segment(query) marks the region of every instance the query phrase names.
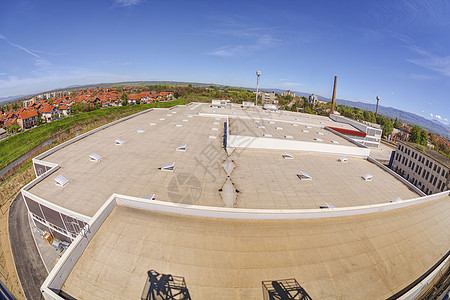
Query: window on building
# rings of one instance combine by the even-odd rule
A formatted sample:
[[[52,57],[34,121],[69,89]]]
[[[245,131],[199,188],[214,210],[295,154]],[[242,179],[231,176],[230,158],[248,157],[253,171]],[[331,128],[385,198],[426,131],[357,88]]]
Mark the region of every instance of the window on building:
[[[435,177],[433,182],[433,186],[436,186],[437,178],[438,177]]]
[[[431,175],[429,183],[430,182],[431,184],[434,178],[434,175]]]
[[[434,164],[433,169],[433,171],[436,171],[437,166],[438,165]]]
[[[437,173],[439,174],[441,169],[440,165],[439,167],[438,165]]]
[[[437,187],[438,190],[441,188],[442,182],[440,179]]]

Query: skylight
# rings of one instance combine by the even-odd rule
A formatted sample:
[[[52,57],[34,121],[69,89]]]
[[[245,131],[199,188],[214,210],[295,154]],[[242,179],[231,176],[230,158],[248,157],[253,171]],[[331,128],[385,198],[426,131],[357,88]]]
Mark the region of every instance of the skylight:
[[[123,145],[125,142],[123,140],[119,139],[115,139],[115,145]]]
[[[288,134],[286,135],[284,135],[284,137],[289,139],[293,139],[293,136]]]
[[[261,122],[258,120],[253,120],[253,122],[257,123]]]
[[[319,142],[324,141],[320,138],[315,137],[314,140],[319,141]]]
[[[175,162],[171,162],[173,163],[168,163],[162,166],[161,169],[163,171],[173,172],[175,169]]]
[[[98,162],[101,161],[102,157],[97,154],[93,153],[90,155],[90,161]]]
[[[272,134],[270,133],[264,133],[263,136],[266,137],[272,137]]]
[[[283,128],[281,127],[277,127],[279,126],[275,127],[275,129],[279,130],[283,130]]]
[[[142,133],[146,131],[143,129],[138,129],[137,131],[138,133]]]
[[[270,124],[275,124],[275,122],[273,121],[269,121]]]
[[[331,140],[332,143],[335,144],[339,144],[339,142],[335,140]]]
[[[216,117],[215,120],[220,120],[220,117]]]
[[[183,145],[181,145],[176,148],[176,151],[184,151],[182,152],[186,151],[187,147],[187,145],[185,144]]]
[[[258,125],[257,128],[265,128],[265,126],[263,125]]]
[[[153,122],[149,124],[152,126],[153,126],[157,124],[158,123]]]
[[[311,126],[307,125],[306,128],[310,128],[308,129],[313,128]]]
[[[373,177],[371,174],[368,173],[362,176],[362,178],[366,181],[372,181]]]
[[[172,111],[172,114],[176,114],[177,112],[176,111]]]
[[[285,159],[294,159],[293,155],[289,153],[285,152],[286,153],[282,154],[282,158]]]
[[[298,175],[297,173],[297,177],[301,180],[312,180],[312,178],[308,173],[301,171],[300,171]]]
[[[209,138],[212,139],[216,139],[216,135],[209,135]]]
[[[337,160],[340,162],[347,163],[348,159],[349,158],[343,157],[342,157]]]
[[[69,181],[63,176],[62,175],[58,175],[54,180],[55,180],[56,184],[57,185],[61,186],[65,186]]]
[[[219,122],[214,121],[216,122],[212,123],[215,125],[219,125]]]
[[[192,118],[193,116],[192,115],[188,115],[188,118]]]

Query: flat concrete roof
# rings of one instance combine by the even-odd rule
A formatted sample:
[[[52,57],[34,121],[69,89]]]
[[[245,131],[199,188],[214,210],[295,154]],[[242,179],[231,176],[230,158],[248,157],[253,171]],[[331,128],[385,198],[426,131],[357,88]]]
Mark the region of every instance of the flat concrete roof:
[[[157,109],[114,125],[78,141],[44,158],[45,161],[59,164],[61,168],[30,189],[29,192],[48,201],[84,215],[92,217],[112,193],[116,193],[139,197],[155,194],[157,200],[191,204],[222,207],[227,205],[219,191],[225,187],[230,194],[230,185],[224,185],[228,177],[222,165],[227,156],[222,146],[222,138],[225,118],[202,116],[197,115],[206,110],[219,112],[232,109],[212,109],[207,103],[171,109]],[[337,163],[337,156],[302,153],[293,153],[294,160],[282,160],[280,151],[236,150],[231,157],[235,165],[230,177],[236,189],[235,207],[260,208],[315,208],[327,201],[338,207],[388,202],[394,198],[410,199],[418,196],[394,177],[366,160],[349,158],[348,164]],[[322,129],[310,128],[310,132],[323,131],[325,140],[337,139],[343,145],[350,142]],[[308,182],[299,180],[296,175],[300,170],[312,174],[313,180]],[[56,186],[54,180],[60,174],[70,181],[65,187]],[[173,173],[157,170],[165,164],[173,162],[176,168]],[[233,132],[235,124],[250,122],[253,127],[256,123],[250,120],[233,120],[230,125]],[[102,157],[101,162],[93,162],[88,158],[94,152]],[[366,182],[360,177],[368,172],[374,176],[372,182]],[[282,113],[274,113],[272,118],[276,121],[276,114],[294,119],[298,113],[290,113],[286,116]],[[283,127],[292,127],[292,134],[299,138],[294,130],[302,131],[287,122]],[[184,144],[188,146],[186,152],[176,151],[176,147]],[[306,120],[321,120],[325,117],[313,116],[309,118],[300,116]],[[117,138],[126,141],[121,147],[114,144]],[[213,140],[210,135],[218,137]],[[243,113],[236,109],[235,113]]]
[[[193,217],[142,210],[121,206],[116,206],[89,244],[62,287],[64,292],[78,299],[138,299],[143,291],[147,270],[154,269],[161,273],[184,276],[192,299],[262,299],[261,281],[295,278],[313,299],[380,299],[389,297],[415,280],[435,264],[449,249],[448,231],[443,228],[450,228],[450,196],[444,196],[439,199],[416,205],[384,212],[348,217],[306,220],[256,221]]]

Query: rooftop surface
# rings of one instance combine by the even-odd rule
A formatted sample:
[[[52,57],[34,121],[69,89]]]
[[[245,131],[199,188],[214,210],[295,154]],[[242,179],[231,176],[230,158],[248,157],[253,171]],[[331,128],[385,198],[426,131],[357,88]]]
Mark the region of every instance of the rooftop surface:
[[[193,299],[262,299],[261,281],[295,278],[313,299],[384,299],[394,294],[415,280],[436,263],[448,250],[448,232],[442,228],[450,228],[450,196],[444,196],[439,199],[416,205],[380,213],[347,217],[306,220],[258,221],[193,217],[142,210],[121,206],[116,206],[94,237],[75,266],[62,288],[64,292],[78,299],[139,299],[146,279],[146,272],[151,269],[185,278],[188,289]]]
[[[198,113],[211,110],[210,114],[231,109],[212,109],[206,104],[185,106],[171,109],[157,109],[109,127],[65,147],[44,158],[45,161],[59,164],[61,168],[30,189],[29,192],[48,201],[87,216],[93,216],[111,194],[116,193],[138,197],[156,194],[156,200],[220,207],[227,206],[254,208],[317,208],[327,202],[339,207],[389,202],[397,197],[407,200],[418,196],[399,181],[375,165],[363,159],[349,158],[347,163],[337,163],[338,156],[300,152],[292,152],[293,160],[282,159],[282,151],[238,149],[231,156],[234,165],[230,178],[233,184],[225,184],[228,177],[222,165],[227,156],[221,145],[225,118],[217,116],[202,116]],[[274,124],[269,123],[267,129],[274,133],[273,138],[281,138],[276,131],[290,132],[295,140],[307,136],[301,130],[302,126],[292,126],[290,121],[284,125],[285,130],[273,129],[277,122],[286,118],[296,119],[296,114],[273,113]],[[351,143],[330,132],[311,125],[309,131],[324,139],[323,144],[335,139],[341,145],[357,147]],[[230,120],[232,133],[238,131],[237,124],[248,124],[260,130],[252,120],[234,119]],[[56,186],[54,180],[58,175],[62,175],[70,181],[65,187]],[[300,181],[296,176],[300,170],[312,175],[313,181]],[[314,116],[310,118],[300,117],[318,123],[334,122],[324,117]],[[168,172],[159,170],[164,164],[175,162],[175,172]],[[235,197],[234,201],[226,201],[219,189]],[[98,162],[90,161],[89,157],[93,152],[103,158]],[[369,182],[360,179],[366,173],[373,174],[373,181]],[[185,152],[175,150],[185,143],[188,147]],[[117,138],[126,142],[120,146],[114,145]],[[323,136],[317,135],[317,131],[324,132]],[[252,134],[244,130],[242,134]],[[243,113],[236,109],[235,113]]]

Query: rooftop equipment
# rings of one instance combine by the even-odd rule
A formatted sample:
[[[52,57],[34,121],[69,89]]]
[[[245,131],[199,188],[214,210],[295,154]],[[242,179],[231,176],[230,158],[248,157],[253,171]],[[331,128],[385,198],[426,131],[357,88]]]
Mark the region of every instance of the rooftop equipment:
[[[282,154],[282,158],[285,159],[294,159],[293,155],[289,153],[285,152],[286,153]]]
[[[270,133],[264,133],[263,136],[266,137],[272,137],[272,134]]]
[[[171,162],[173,163],[168,163],[164,165],[160,168],[162,171],[166,171],[173,172],[175,169],[175,162]]]
[[[61,186],[65,186],[69,181],[63,176],[62,175],[58,175],[54,180],[55,180],[56,184],[57,185]]]
[[[155,200],[155,194],[151,194],[149,195],[143,196],[140,198],[151,200]]]
[[[137,131],[138,133],[142,133],[146,131],[143,129],[138,129]]]
[[[161,120],[161,121],[166,119],[162,117],[158,119]]]
[[[274,128],[278,130],[283,130],[283,128],[278,126]]]
[[[186,284],[184,277],[176,276],[169,274],[161,274],[155,270],[151,270],[147,272],[148,276],[143,291],[141,295],[141,300],[190,300],[191,298],[188,290]]]
[[[218,128],[214,127],[212,128],[211,129],[211,130],[216,131],[218,131]]]
[[[317,134],[321,135],[325,135],[324,134],[323,132],[317,132]]]
[[[347,163],[348,159],[349,158],[343,157],[342,157],[338,159],[338,161],[343,163]]]
[[[181,124],[176,124],[176,127],[183,127],[183,125]]]
[[[90,155],[90,161],[97,162],[101,161],[102,157],[97,154],[93,153]]]
[[[270,124],[275,124],[275,122],[273,121],[269,121]]]
[[[312,180],[311,174],[310,176],[308,173],[301,171],[300,171],[298,175],[297,173],[297,177],[301,180]]]
[[[219,122],[216,121],[212,124],[216,125],[219,125]]]
[[[303,129],[302,132],[307,133],[309,133],[309,131],[305,129]]]
[[[298,124],[294,123],[292,123],[292,126],[296,127],[300,126]]]
[[[263,299],[266,300],[313,300],[294,278],[288,279],[273,281],[262,281],[263,289]]]
[[[335,144],[339,144],[339,142],[335,140],[331,140],[332,143]]]
[[[158,123],[153,122],[149,124],[152,126],[153,126],[157,124]]]
[[[187,147],[187,145],[185,144],[183,145],[181,145],[176,148],[176,151],[184,151],[182,152],[186,151]]]
[[[123,140],[119,139],[115,139],[115,145],[123,145],[125,142]]]
[[[320,205],[319,208],[322,209],[331,208],[335,208],[337,207],[333,205],[333,204],[325,202],[325,205]]]
[[[263,125],[258,125],[257,128],[265,128],[265,126]]]
[[[168,117],[169,115],[169,117],[173,115],[171,114],[167,114]]]
[[[362,178],[366,181],[372,181],[373,177],[371,174],[368,173],[362,176]]]
[[[185,122],[188,122],[188,119],[184,119],[181,121]]]
[[[216,135],[209,135],[209,138],[212,139],[216,139]]]
[[[253,122],[257,123],[261,122],[258,120],[253,120]]]
[[[320,138],[316,137],[313,139],[316,141],[320,141],[318,142],[324,141]]]
[[[288,134],[283,137],[290,139],[293,139],[293,136]]]
[[[389,202],[393,203],[400,202],[404,200],[399,197],[397,197]]]

